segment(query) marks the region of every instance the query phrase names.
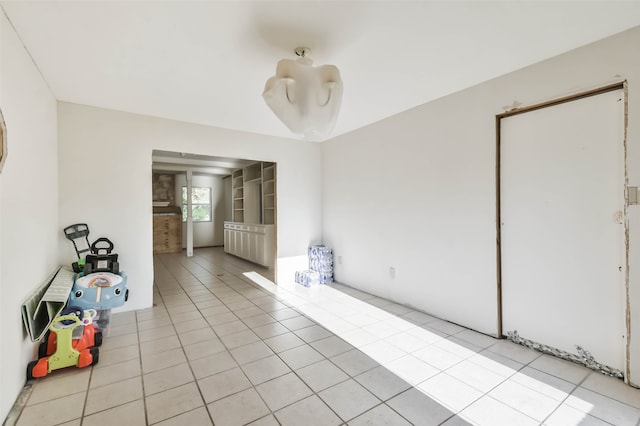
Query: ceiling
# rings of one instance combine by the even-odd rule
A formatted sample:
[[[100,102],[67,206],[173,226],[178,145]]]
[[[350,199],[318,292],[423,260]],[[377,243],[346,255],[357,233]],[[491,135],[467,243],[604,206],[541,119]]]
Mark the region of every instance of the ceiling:
[[[295,57],[293,51],[296,46],[310,46],[315,65],[334,64],[340,69],[345,90],[334,136],[348,132],[427,102],[640,24],[640,1],[398,1],[235,1],[4,1],[0,3],[57,99],[64,101],[273,136],[293,137],[266,105],[261,96],[266,80],[274,74],[278,59]]]
[[[173,174],[180,174],[190,170],[194,175],[212,175],[222,177],[231,175],[234,169],[243,168],[255,162],[254,160],[248,160],[232,158],[210,156],[180,152],[174,152],[157,150],[153,150],[152,155],[152,171]]]

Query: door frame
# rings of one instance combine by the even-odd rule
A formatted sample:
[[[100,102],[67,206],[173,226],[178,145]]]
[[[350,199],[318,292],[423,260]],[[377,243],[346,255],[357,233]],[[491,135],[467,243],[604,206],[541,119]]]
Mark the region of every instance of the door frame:
[[[630,295],[629,272],[629,229],[627,213],[629,203],[628,184],[627,140],[628,120],[628,112],[627,81],[625,80],[589,90],[539,103],[523,107],[518,107],[496,115],[495,120],[496,141],[495,162],[496,166],[495,173],[496,195],[496,250],[497,294],[497,334],[499,338],[506,338],[503,334],[502,295],[502,282],[501,199],[501,119],[513,116],[590,97],[617,90],[622,90],[624,95],[624,118],[623,141],[624,197],[623,213],[624,239],[625,248],[623,261],[625,266],[624,281],[624,310],[626,339],[625,356],[625,381],[627,381],[630,369],[630,346],[631,341],[630,330]]]

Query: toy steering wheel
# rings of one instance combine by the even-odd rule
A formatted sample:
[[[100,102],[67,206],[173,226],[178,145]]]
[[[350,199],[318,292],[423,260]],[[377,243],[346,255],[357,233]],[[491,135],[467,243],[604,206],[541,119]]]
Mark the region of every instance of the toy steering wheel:
[[[91,252],[95,254],[110,254],[115,246],[113,244],[108,238],[102,237],[94,241],[91,245]],[[101,250],[104,253],[100,253]],[[106,247],[104,246],[106,243]]]
[[[70,314],[68,315],[63,315],[55,318],[50,326],[50,330],[54,331],[63,329],[68,328],[75,328],[78,326],[82,325],[82,321],[74,314]]]

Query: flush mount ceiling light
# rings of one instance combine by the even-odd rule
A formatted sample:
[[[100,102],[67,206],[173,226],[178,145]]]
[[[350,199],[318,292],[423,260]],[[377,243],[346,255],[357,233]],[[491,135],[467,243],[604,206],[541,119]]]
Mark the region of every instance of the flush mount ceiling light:
[[[294,52],[300,57],[296,60],[283,59],[278,62],[275,75],[267,80],[263,94],[266,103],[279,119],[295,134],[307,140],[318,141],[326,139],[332,131],[335,125],[341,102],[343,87],[338,68],[332,65],[312,66],[313,61],[308,57],[311,49],[304,47],[297,47]]]

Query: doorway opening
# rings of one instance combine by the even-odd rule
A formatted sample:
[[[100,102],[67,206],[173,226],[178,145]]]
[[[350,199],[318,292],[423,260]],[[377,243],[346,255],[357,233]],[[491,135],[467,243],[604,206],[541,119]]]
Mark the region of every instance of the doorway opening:
[[[275,278],[277,247],[277,172],[276,163],[256,160],[222,157],[170,151],[152,150],[154,234],[154,254],[186,250],[188,255],[193,253],[193,248],[224,247],[225,252],[271,269]],[[162,251],[163,244],[171,246],[169,251]],[[166,224],[172,214],[174,225]]]

